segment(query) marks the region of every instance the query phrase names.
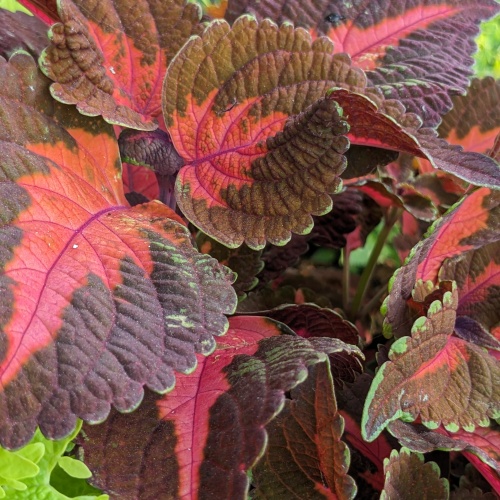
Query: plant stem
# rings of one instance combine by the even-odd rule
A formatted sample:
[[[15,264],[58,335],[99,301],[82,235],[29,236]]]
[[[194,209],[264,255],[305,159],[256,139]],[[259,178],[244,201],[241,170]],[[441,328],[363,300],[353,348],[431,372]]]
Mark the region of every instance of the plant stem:
[[[347,246],[342,249],[343,262],[342,275],[342,300],[343,310],[347,313],[350,306],[349,302],[350,294],[350,271],[349,266],[350,250]]]
[[[384,224],[380,232],[367,264],[361,275],[355,295],[352,304],[351,311],[351,318],[356,318],[361,305],[363,301],[374,271],[376,264],[392,228],[399,217],[401,211],[397,208],[390,208],[384,220]]]

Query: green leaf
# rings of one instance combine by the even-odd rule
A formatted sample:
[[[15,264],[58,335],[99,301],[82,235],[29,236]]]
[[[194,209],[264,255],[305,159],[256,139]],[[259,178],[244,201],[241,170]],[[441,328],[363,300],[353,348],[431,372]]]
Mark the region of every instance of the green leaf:
[[[92,476],[92,474],[88,467],[82,462],[79,460],[66,456],[59,459],[58,464],[66,473],[75,478],[80,478],[84,479],[88,478]]]

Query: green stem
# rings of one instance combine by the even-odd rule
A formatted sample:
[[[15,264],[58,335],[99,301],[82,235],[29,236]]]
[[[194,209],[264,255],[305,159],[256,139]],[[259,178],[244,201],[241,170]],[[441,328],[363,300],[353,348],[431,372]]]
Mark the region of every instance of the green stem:
[[[383,227],[380,232],[367,264],[363,271],[352,303],[351,312],[351,318],[356,318],[361,305],[363,301],[374,271],[376,264],[392,228],[399,217],[400,213],[400,210],[396,208],[391,208],[385,218]]]

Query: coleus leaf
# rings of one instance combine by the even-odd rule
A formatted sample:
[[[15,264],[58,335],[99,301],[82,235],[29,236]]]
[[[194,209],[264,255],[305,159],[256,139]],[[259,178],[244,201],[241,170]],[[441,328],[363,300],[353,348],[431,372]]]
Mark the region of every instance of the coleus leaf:
[[[155,173],[151,170],[145,167],[126,163],[122,163],[122,176],[125,193],[130,193],[135,192],[140,194],[147,199],[142,202],[153,200],[159,198],[159,185]]]
[[[323,308],[311,303],[291,305],[285,305],[266,311],[259,311],[259,315],[268,317],[285,324],[289,327],[298,335],[304,338],[318,337],[335,338],[352,345],[360,346],[360,339],[356,327],[332,309]],[[361,361],[349,353],[340,352],[332,354],[330,358],[332,374],[335,384],[354,381],[356,374],[362,373],[363,367]]]
[[[193,374],[179,376],[174,391],[155,403],[152,398],[131,415],[123,415],[116,412],[101,426],[86,427],[87,441],[83,442],[86,463],[96,475],[97,483],[102,489],[120,494],[120,498],[137,498],[139,492],[147,498],[214,496],[218,498],[243,498],[248,486],[247,470],[252,467],[261,454],[266,443],[266,426],[283,408],[286,393],[307,378],[309,366],[327,361],[327,353],[346,349],[354,355],[360,352],[356,348],[331,339],[310,341],[282,333],[292,333],[285,327],[267,318],[243,317],[231,317],[229,331],[219,344],[213,356],[206,358],[199,356],[199,365]],[[125,453],[121,444],[127,442],[135,452],[130,454]]]
[[[403,447],[400,451],[393,450],[390,457],[384,463],[384,468],[386,476],[385,484],[380,499],[385,500],[403,498],[410,500],[419,500],[423,498],[436,499],[445,499],[449,498],[449,485],[448,480],[440,477],[440,470],[438,465],[434,462],[430,462],[424,463],[424,456],[418,453],[412,453],[408,449]]]
[[[213,21],[200,37],[193,37],[182,49],[169,67],[164,85],[164,119],[175,147],[187,164],[177,176],[176,195],[179,206],[188,219],[212,237],[233,248],[244,242],[253,249],[262,248],[266,241],[282,245],[289,240],[291,231],[303,234],[313,228],[311,215],[321,215],[331,210],[332,202],[328,193],[335,193],[340,185],[339,175],[345,168],[344,153],[349,145],[344,135],[349,128],[342,118],[342,111],[334,101],[323,98],[327,89],[335,85],[362,91],[366,80],[361,70],[351,68],[347,57],[333,54],[333,45],[325,38],[312,42],[308,34],[289,25],[278,27],[269,21],[257,22],[246,15],[236,21],[231,29],[224,21]]]
[[[397,442],[386,432],[382,432],[373,442],[369,443],[363,439],[361,429],[361,421],[364,402],[368,393],[373,377],[367,372],[357,376],[353,383],[346,383],[341,386],[336,386],[336,395],[339,409],[345,424],[343,439],[349,446],[351,454],[351,465],[349,474],[355,479],[361,498],[373,498],[382,491],[385,479],[384,472],[384,459],[388,458],[393,448],[397,446]]]
[[[151,131],[141,131],[130,129],[125,129],[119,134],[118,142],[122,161],[135,165],[144,166],[161,175],[175,175],[184,163],[182,159],[175,150],[169,136],[165,131],[158,129]]]
[[[343,418],[338,413],[333,384],[328,363],[320,363],[309,368],[309,375],[307,380],[292,390],[283,410],[268,426],[269,442],[264,455],[252,473],[252,482],[256,489],[252,491],[252,498],[333,498],[352,499],[356,494],[356,483],[348,474],[350,453],[348,448],[341,438],[344,426]]]
[[[0,443],[7,448],[20,447],[30,439],[38,424],[45,436],[55,439],[68,435],[74,427],[77,417],[94,422],[105,419],[112,405],[123,411],[133,410],[142,400],[144,385],[160,393],[172,388],[175,382],[174,371],[190,372],[196,365],[196,353],[209,353],[216,347],[212,336],[224,333],[227,328],[226,314],[233,313],[237,299],[231,285],[233,274],[210,257],[199,254],[192,246],[189,233],[175,213],[158,202],[128,208],[121,183],[119,153],[113,129],[100,119],[90,119],[79,114],[75,109],[52,101],[48,90],[49,82],[38,71],[34,60],[25,53],[17,53],[8,62],[0,60],[0,97],[2,112],[0,134],[0,232],[2,244],[0,251]]]
[[[459,144],[467,150],[485,153],[491,148],[500,129],[500,80],[496,80],[491,77],[486,77],[482,79],[473,79],[466,95],[453,97],[453,109],[443,117],[443,120],[438,129],[439,135],[452,144]]]
[[[487,188],[480,188],[467,196],[433,225],[425,240],[421,241],[411,252],[409,260],[395,274],[390,284],[390,293],[384,305],[384,309],[386,314],[384,330],[387,335],[392,334],[399,337],[409,334],[411,323],[408,319],[407,312],[407,301],[410,297],[414,286],[417,280],[436,282],[440,268],[446,259],[499,240],[500,216],[500,194]]]
[[[495,160],[474,152],[464,152],[460,146],[449,145],[443,140],[438,138],[435,131],[429,128],[421,128],[421,123],[413,113],[406,113],[400,102],[393,100],[382,100],[378,94],[370,93],[371,99],[366,96],[344,89],[333,89],[328,92],[328,99],[334,99],[343,109],[348,119],[350,126],[348,137],[354,144],[372,146],[398,151],[427,159],[434,167],[450,173],[473,184],[500,188],[500,167]]]
[[[407,109],[421,116],[426,126],[437,126],[441,118],[452,106],[450,95],[465,92],[473,63],[472,54],[477,50],[474,41],[480,21],[494,15],[498,10],[498,5],[492,0],[434,0],[430,1],[416,0],[389,2],[378,0],[355,2],[311,0],[263,0],[256,2],[245,0],[229,0],[225,19],[232,21],[245,11],[254,14],[261,18],[270,17],[279,23],[290,21],[317,34],[326,34],[335,42],[335,51],[349,53],[355,65],[366,69],[369,82],[383,90],[387,97],[401,100]]]
[[[231,249],[214,240],[200,231],[196,238],[197,245],[201,253],[208,254],[215,258],[222,264],[228,267],[237,274],[237,278],[233,286],[240,298],[244,297],[246,292],[252,290],[257,284],[259,280],[256,276],[261,272],[264,266],[264,262],[261,258],[262,251],[255,251],[244,245],[235,249]]]
[[[277,26],[266,20],[260,24],[245,15],[230,28],[224,21],[214,21],[200,37],[193,37],[183,48],[169,67],[164,85],[164,119],[175,147],[187,164],[179,172],[176,184],[176,199],[188,219],[212,237],[230,247],[238,246],[244,241],[252,248],[259,249],[267,242],[283,246],[290,238],[290,232],[304,234],[312,229],[312,215],[323,215],[332,208],[331,196],[340,186],[339,176],[345,168],[344,154],[348,145],[345,135],[349,129],[342,116],[349,117],[350,129],[349,138],[356,144],[406,152],[428,158],[434,165],[476,183],[500,187],[500,168],[492,159],[473,153],[462,153],[436,138],[435,131],[428,129],[419,130],[422,121],[396,101],[385,101],[380,93],[372,89],[370,95],[377,103],[361,94],[366,90],[363,72],[351,68],[345,55],[332,55],[333,47],[328,39],[320,38],[313,42],[303,30],[296,30],[290,25]]]
[[[464,451],[463,454],[480,474],[483,476],[490,485],[492,489],[496,494],[494,495],[496,499],[500,494],[500,475],[498,471],[485,464],[478,456],[469,452]]]
[[[262,284],[266,284],[281,275],[287,268],[295,265],[301,256],[307,252],[310,244],[325,248],[343,248],[347,243],[348,235],[356,230],[356,234],[360,241],[364,241],[367,235],[378,223],[382,215],[375,203],[371,202],[371,198],[353,188],[349,188],[344,191],[332,196],[333,208],[327,215],[313,217],[314,227],[308,235],[293,235],[290,241],[283,247],[268,245],[263,252],[262,256],[265,266],[258,277]]]
[[[460,451],[464,450],[472,453],[476,455],[488,465],[496,470],[500,470],[500,429],[498,425],[494,424],[490,427],[477,427],[473,432],[469,432],[462,430],[455,432],[450,432],[441,427],[434,430],[431,430],[420,424],[409,424],[399,420],[390,423],[388,429],[399,441],[402,445],[415,452],[427,453],[438,449],[443,450],[456,450]]]
[[[426,315],[418,318],[413,325],[411,336],[398,339],[391,347],[388,359],[377,372],[366,401],[362,425],[364,438],[371,441],[391,422],[399,418],[405,421],[413,421],[420,416],[421,422],[429,428],[436,428],[442,425],[452,432],[461,428],[472,432],[476,425],[488,426],[490,418],[500,417],[500,364],[483,349],[452,335],[454,330],[458,300],[457,288],[453,282],[452,290],[443,292],[442,299],[431,302]]]
[[[500,242],[495,242],[475,250],[471,250],[444,262],[439,273],[440,280],[454,279],[457,283],[459,298],[455,331],[461,338],[473,342],[486,348],[500,350],[500,254]]]
[[[47,29],[46,25],[35,16],[30,16],[23,12],[11,12],[1,8],[0,11],[0,21],[2,28],[0,35],[0,55],[7,58],[15,51],[21,49],[26,50],[34,56],[38,57],[43,49],[47,46],[48,42],[46,33]]]
[[[90,5],[84,0],[62,0],[56,5],[61,23],[53,25],[49,33],[51,43],[41,56],[40,65],[45,74],[55,82],[51,87],[52,96],[63,103],[76,104],[78,110],[87,116],[101,116],[110,123],[141,130],[155,130],[158,125],[156,119],[161,112],[161,86],[168,64],[189,37],[201,31],[201,10],[196,4],[182,0],[106,0]]]

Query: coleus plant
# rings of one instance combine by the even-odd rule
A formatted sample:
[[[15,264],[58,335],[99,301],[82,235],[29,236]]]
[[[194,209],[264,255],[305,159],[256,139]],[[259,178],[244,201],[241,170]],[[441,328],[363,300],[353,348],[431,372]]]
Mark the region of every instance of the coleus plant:
[[[500,10],[493,0],[324,1],[234,1],[206,10],[182,0],[22,1],[36,15],[31,32],[15,29],[25,21],[13,15],[1,46],[5,57],[0,60],[0,290],[0,445],[22,456],[35,431],[52,440],[66,440],[84,420],[72,452],[86,462],[94,486],[115,498],[341,498],[410,495],[433,498],[500,492],[499,296],[500,184],[500,85],[491,78],[469,82],[478,24]],[[43,476],[45,490],[34,480],[36,460],[30,461],[30,475],[3,474],[2,490],[11,498],[48,491],[51,471]],[[400,227],[401,239],[416,243],[403,266],[376,263],[393,227]],[[362,245],[380,220],[378,237],[361,276],[350,274],[349,253]],[[343,262],[318,271],[307,259],[318,246],[342,251]],[[465,479],[464,461],[469,461],[487,481]]]

